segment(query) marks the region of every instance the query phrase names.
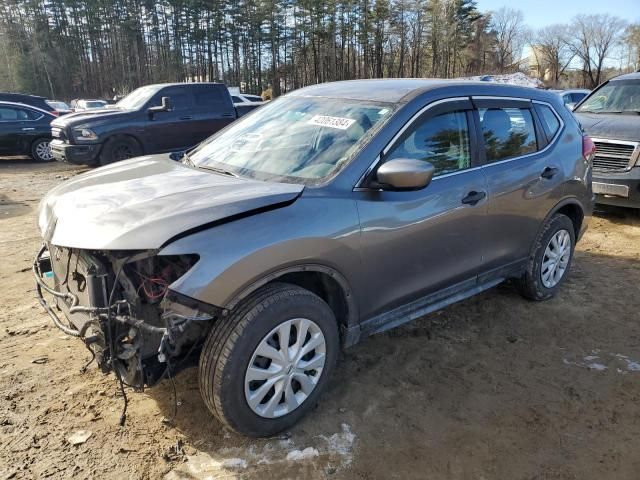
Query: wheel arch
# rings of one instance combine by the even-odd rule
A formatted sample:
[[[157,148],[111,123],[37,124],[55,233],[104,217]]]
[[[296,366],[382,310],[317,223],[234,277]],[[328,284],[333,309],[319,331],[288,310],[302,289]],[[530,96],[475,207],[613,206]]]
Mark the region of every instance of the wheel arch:
[[[354,293],[345,277],[335,269],[321,264],[299,264],[278,270],[264,276],[245,287],[223,307],[227,310],[232,310],[245,298],[260,288],[270,283],[281,282],[292,284],[308,290],[322,298],[330,307],[335,316],[342,335],[347,331],[357,326],[359,318],[357,304]]]
[[[584,208],[576,198],[568,198],[558,203],[550,212],[544,220],[543,225],[554,215],[560,213],[566,215],[572,222],[574,226],[574,232],[576,240],[579,238],[584,220],[585,214]]]
[[[131,139],[137,143],[144,155],[145,151],[144,144],[140,138],[136,135],[130,132],[124,132],[118,131],[120,132],[114,132],[106,137],[104,141],[104,145],[108,142],[114,141],[120,138],[127,138]]]

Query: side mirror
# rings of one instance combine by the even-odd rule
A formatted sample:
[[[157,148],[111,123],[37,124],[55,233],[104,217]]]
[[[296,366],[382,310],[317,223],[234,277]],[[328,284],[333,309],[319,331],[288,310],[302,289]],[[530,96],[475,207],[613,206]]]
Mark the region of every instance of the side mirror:
[[[399,158],[384,163],[377,171],[377,181],[381,187],[396,190],[419,190],[424,188],[429,185],[433,177],[435,169],[431,163],[425,161]]]
[[[148,112],[152,115],[159,112],[166,112],[171,110],[171,104],[170,97],[162,97],[160,106],[156,106],[148,108]]]
[[[172,152],[169,154],[169,158],[172,160],[177,161],[181,160],[184,156],[186,152],[186,150],[182,150],[178,151]]]

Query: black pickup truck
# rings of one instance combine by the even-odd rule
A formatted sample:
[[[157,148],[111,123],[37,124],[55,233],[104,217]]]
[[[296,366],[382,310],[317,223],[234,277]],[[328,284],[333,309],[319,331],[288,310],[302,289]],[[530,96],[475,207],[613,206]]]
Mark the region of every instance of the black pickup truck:
[[[225,85],[221,83],[176,83],[148,85],[138,88],[111,107],[66,115],[51,122],[52,134],[51,151],[56,160],[93,166],[104,165],[140,155],[187,150],[219,130],[256,106],[235,107]]]

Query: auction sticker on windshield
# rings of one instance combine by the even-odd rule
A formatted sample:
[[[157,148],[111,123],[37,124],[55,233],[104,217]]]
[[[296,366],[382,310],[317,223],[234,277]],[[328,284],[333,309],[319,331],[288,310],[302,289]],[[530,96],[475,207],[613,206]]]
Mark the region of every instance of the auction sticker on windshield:
[[[353,119],[338,117],[320,115],[316,115],[309,120],[307,124],[314,125],[323,126],[337,129],[346,130],[356,121]]]

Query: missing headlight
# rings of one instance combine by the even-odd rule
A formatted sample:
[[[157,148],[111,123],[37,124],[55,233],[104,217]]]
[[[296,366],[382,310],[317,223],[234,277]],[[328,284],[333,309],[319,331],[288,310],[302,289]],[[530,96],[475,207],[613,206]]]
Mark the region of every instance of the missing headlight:
[[[200,256],[193,254],[187,255],[163,256],[154,256],[129,263],[125,265],[125,272],[132,282],[135,288],[137,297],[145,304],[156,304],[160,302],[168,292],[169,286],[187,272],[198,260]]]

